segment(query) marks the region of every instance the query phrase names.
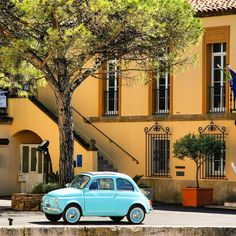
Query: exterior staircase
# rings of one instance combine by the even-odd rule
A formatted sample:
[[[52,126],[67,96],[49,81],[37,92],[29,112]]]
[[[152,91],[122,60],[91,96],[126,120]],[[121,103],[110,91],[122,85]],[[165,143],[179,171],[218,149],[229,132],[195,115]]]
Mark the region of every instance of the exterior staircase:
[[[43,112],[55,122],[57,123],[58,117],[57,119],[57,115],[50,111],[47,107],[34,97],[29,97],[29,100],[35,105]],[[111,171],[118,172],[118,170],[114,168],[112,164],[101,155],[98,155],[98,167],[97,171]],[[98,154],[99,154],[99,150],[97,149],[95,141],[91,146],[91,141],[88,141],[83,138],[82,137],[78,132],[74,132],[74,137],[76,141],[80,143],[85,149],[90,150],[98,150]]]
[[[109,161],[105,159],[104,158],[103,156],[99,155],[98,158],[98,171],[110,171],[117,172],[119,171],[115,168],[113,166],[110,162],[109,164]]]

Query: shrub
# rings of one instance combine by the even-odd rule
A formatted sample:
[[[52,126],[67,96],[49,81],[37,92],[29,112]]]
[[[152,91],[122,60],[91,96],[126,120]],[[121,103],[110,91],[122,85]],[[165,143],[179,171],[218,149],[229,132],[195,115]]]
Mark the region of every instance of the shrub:
[[[39,193],[43,193],[43,183],[38,183],[35,185],[34,186],[31,193],[38,194]]]
[[[46,184],[42,183],[37,183],[33,188],[31,193],[38,194],[48,193],[48,192],[58,189],[59,187],[57,183],[50,183],[50,182]]]
[[[208,158],[212,158],[213,157],[217,159],[221,157],[223,149],[224,149],[224,143],[220,141],[216,140],[217,139],[213,136],[207,135],[202,135],[188,134],[176,141],[173,145],[173,149],[174,157],[175,157],[182,160],[186,157],[189,158],[195,162],[196,166],[196,171],[195,175],[196,181],[196,187],[199,188],[199,181],[198,177],[200,168],[202,164],[208,160]]]

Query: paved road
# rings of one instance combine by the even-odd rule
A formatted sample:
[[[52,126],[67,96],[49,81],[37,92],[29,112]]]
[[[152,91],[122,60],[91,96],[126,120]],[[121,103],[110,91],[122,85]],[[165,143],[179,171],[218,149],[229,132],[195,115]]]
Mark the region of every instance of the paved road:
[[[157,205],[154,210],[151,214],[147,215],[143,223],[143,226],[157,226],[186,227],[190,226],[199,227],[236,227],[236,210],[232,210],[213,208],[203,208],[197,209],[185,208],[180,206],[166,205]],[[9,201],[5,200],[0,200],[0,226],[8,226],[8,218],[13,218],[13,225],[16,226],[63,226],[64,224],[62,220],[56,223],[52,223],[47,220],[42,212],[32,212],[12,211],[9,206]],[[83,226],[84,225],[89,226],[99,225],[101,226],[114,225],[110,219],[106,217],[103,218],[99,217],[82,217],[79,225]],[[121,223],[115,225],[126,226],[130,226],[125,218]]]

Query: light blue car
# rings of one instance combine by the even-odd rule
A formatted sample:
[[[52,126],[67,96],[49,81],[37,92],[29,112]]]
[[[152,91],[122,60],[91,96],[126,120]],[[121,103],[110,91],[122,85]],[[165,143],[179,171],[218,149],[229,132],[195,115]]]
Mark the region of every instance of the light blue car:
[[[65,188],[52,191],[45,195],[42,200],[42,209],[45,213],[47,219],[52,222],[57,222],[62,217],[67,224],[75,224],[79,221],[81,216],[102,216],[108,217],[115,222],[120,222],[126,215],[129,222],[135,224],[140,224],[144,219],[146,213],[150,213],[152,209],[152,204],[145,195],[139,188],[133,180],[133,179],[124,174],[115,172],[84,172],[75,177],[75,179]]]

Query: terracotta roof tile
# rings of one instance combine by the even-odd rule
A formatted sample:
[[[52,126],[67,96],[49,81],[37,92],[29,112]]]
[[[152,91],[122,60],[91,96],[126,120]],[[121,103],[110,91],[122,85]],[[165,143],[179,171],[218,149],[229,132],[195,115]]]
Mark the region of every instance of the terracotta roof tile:
[[[197,14],[198,14],[202,15],[207,14],[205,15],[214,13],[214,15],[216,15],[228,12],[236,12],[236,0],[189,0]]]

